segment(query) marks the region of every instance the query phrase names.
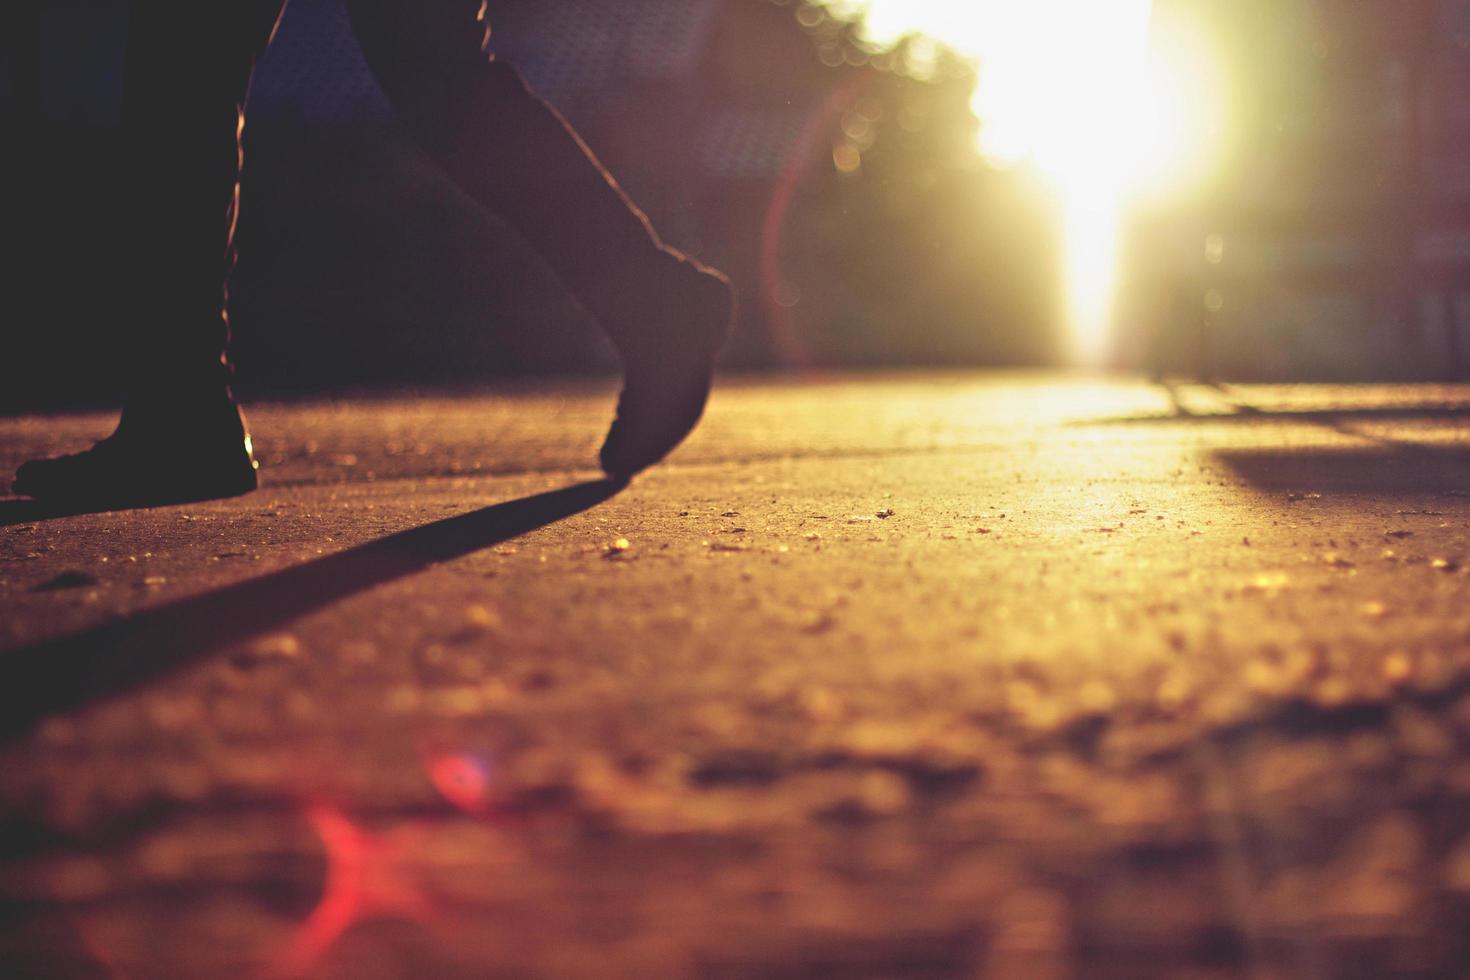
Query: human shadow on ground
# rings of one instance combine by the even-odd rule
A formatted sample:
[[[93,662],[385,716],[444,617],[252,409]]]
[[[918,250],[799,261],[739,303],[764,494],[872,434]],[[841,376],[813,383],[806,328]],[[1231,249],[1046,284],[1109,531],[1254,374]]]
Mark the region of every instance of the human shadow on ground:
[[[112,505],[50,502],[24,498],[0,499],[0,528],[77,516],[137,509],[123,504]]]
[[[1181,385],[1166,380],[1159,383],[1171,400],[1172,413],[1089,420],[1078,425],[1148,424],[1235,424],[1250,425],[1293,424],[1315,426],[1353,439],[1354,445],[1288,448],[1274,447],[1243,447],[1213,450],[1209,454],[1258,490],[1292,495],[1317,493],[1361,496],[1470,495],[1470,446],[1428,444],[1363,427],[1362,423],[1405,421],[1446,422],[1470,418],[1470,404],[1454,402],[1313,408],[1269,408],[1249,403],[1231,386],[1216,382]],[[1219,407],[1204,411],[1193,409],[1182,395],[1187,389],[1208,389],[1220,399]]]
[[[1470,402],[1460,401],[1351,407],[1293,408],[1269,408],[1249,403],[1230,384],[1211,382],[1182,384],[1166,380],[1157,382],[1171,402],[1168,413],[1150,413],[1124,416],[1081,419],[1070,424],[1081,427],[1101,425],[1181,423],[1253,423],[1274,422],[1320,424],[1335,427],[1354,421],[1445,420],[1470,418]],[[1218,407],[1203,411],[1190,406],[1184,396],[1188,391],[1201,389],[1213,392],[1220,400]]]
[[[1315,493],[1349,496],[1399,497],[1417,495],[1470,497],[1470,448],[1386,443],[1339,448],[1261,449],[1251,448],[1216,450],[1210,455],[1260,491],[1304,495]]]
[[[601,479],[506,502],[418,527],[235,585],[231,585],[77,633],[0,653],[0,740],[22,737],[44,718],[104,698],[113,697],[206,658],[228,646],[279,627],[296,618],[366,590],[483,549],[589,510],[620,492],[624,483]]]
[[[1199,417],[1200,413],[1191,408],[1183,397],[1183,392],[1195,388],[1207,388],[1228,399],[1230,393],[1228,387],[1222,383],[1210,381],[1198,381],[1182,383],[1169,378],[1159,378],[1154,381],[1155,385],[1163,390],[1170,400],[1171,416],[1148,416],[1157,422],[1166,419],[1191,419]],[[1238,403],[1232,406],[1234,415],[1259,415],[1259,410],[1242,403]],[[1132,417],[1116,421],[1135,422],[1144,421],[1146,417]]]

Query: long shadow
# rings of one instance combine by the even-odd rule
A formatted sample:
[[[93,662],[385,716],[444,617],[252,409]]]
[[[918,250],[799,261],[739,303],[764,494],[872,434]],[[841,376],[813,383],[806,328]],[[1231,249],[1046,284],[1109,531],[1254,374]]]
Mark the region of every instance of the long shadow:
[[[1405,419],[1470,419],[1470,405],[1420,406],[1387,406],[1381,407],[1271,410],[1243,404],[1230,406],[1229,412],[1196,412],[1182,407],[1168,414],[1139,415],[1078,420],[1069,424],[1076,426],[1135,424],[1200,423],[1260,423],[1264,421],[1321,423]]]
[[[1172,402],[1172,413],[1085,420],[1071,424],[1082,426],[1127,424],[1206,423],[1297,423],[1325,428],[1358,441],[1358,445],[1339,447],[1266,448],[1244,447],[1214,450],[1210,454],[1256,488],[1267,492],[1302,493],[1322,492],[1358,496],[1455,495],[1470,494],[1470,449],[1456,445],[1427,445],[1363,429],[1353,423],[1395,420],[1449,420],[1470,418],[1470,404],[1460,402],[1351,408],[1269,409],[1250,404],[1229,385],[1212,381],[1182,385],[1166,380],[1158,382]],[[1187,405],[1180,392],[1193,388],[1209,388],[1224,400],[1223,411],[1196,411]]]
[[[1077,420],[1068,424],[1079,427],[1126,424],[1199,423],[1237,423],[1256,424],[1268,421],[1334,425],[1355,421],[1414,419],[1444,420],[1470,418],[1470,402],[1448,401],[1437,404],[1391,405],[1357,407],[1268,409],[1247,402],[1229,385],[1218,382],[1182,384],[1166,380],[1157,382],[1171,401],[1170,412]],[[1220,410],[1203,411],[1189,407],[1182,396],[1185,390],[1208,388],[1224,399]]]
[[[0,528],[83,515],[139,509],[120,504],[114,505],[46,502],[27,498],[13,498],[0,501]]]
[[[1436,495],[1470,496],[1470,450],[1460,447],[1378,444],[1347,447],[1284,449],[1247,448],[1216,450],[1210,454],[1260,491],[1286,493],[1329,493],[1337,496],[1398,497],[1427,494]]]
[[[270,630],[350,596],[521,535],[588,510],[618,493],[625,484],[602,479],[499,504],[402,532],[313,561],[167,605],[81,632],[0,654],[0,739],[9,740],[25,734],[44,718],[104,698],[113,697],[207,657],[222,648]]]
[[[1168,418],[1177,419],[1210,418],[1214,417],[1207,413],[1200,413],[1190,408],[1184,400],[1183,392],[1193,388],[1209,388],[1230,401],[1231,413],[1225,413],[1226,417],[1259,417],[1264,414],[1262,410],[1235,398],[1229,387],[1222,382],[1206,381],[1182,383],[1165,378],[1159,380],[1155,383],[1164,390],[1171,403],[1172,413]],[[1125,421],[1136,421],[1139,419],[1128,419]]]

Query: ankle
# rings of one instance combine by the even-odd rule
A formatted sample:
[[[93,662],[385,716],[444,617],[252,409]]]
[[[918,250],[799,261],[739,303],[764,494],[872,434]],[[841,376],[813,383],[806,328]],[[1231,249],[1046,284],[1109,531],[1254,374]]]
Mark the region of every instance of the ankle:
[[[131,437],[196,437],[201,434],[233,437],[244,434],[243,419],[228,387],[222,385],[208,388],[175,389],[162,391],[155,390],[129,399],[122,412],[118,427],[118,434]]]
[[[672,251],[656,274],[625,278],[620,293],[594,312],[627,366],[667,355],[709,357],[723,345],[730,330],[734,306],[734,294],[728,279],[720,273]]]

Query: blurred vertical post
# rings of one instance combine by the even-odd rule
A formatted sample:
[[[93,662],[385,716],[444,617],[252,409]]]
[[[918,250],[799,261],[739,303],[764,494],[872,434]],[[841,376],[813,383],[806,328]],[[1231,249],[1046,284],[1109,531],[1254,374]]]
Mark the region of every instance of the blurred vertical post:
[[[1425,283],[1420,245],[1426,231],[1426,197],[1433,194],[1434,170],[1426,142],[1426,116],[1435,110],[1437,101],[1425,86],[1431,56],[1431,29],[1435,0],[1407,0],[1398,8],[1402,19],[1399,36],[1399,50],[1392,54],[1404,69],[1401,145],[1392,204],[1395,217],[1394,256],[1390,266],[1394,279],[1391,299],[1394,318],[1407,335],[1417,329],[1420,316],[1419,306]]]
[[[40,32],[42,0],[17,0],[18,9],[6,12],[6,29],[0,32],[0,82],[3,86],[3,140],[7,151],[0,155],[0,178],[3,182],[4,203],[11,258],[6,264],[0,317],[15,325],[18,312],[30,306],[20,292],[34,280],[32,243],[36,232],[37,182],[39,167],[41,89]]]

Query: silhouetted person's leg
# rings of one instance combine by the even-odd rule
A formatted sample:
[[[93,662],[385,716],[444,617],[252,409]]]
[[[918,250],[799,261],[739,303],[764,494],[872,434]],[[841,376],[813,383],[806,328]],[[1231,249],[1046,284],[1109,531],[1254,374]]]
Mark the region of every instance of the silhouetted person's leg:
[[[27,464],[16,474],[15,492],[43,498],[104,504],[144,504],[238,494],[256,487],[255,468],[244,424],[230,394],[224,283],[230,269],[240,163],[239,136],[245,97],[254,61],[266,46],[286,0],[136,0],[131,4],[124,79],[123,148],[115,167],[122,219],[116,227],[98,229],[97,261],[118,265],[117,328],[128,336],[129,354],[119,369],[126,372],[126,404],[116,433],[87,453]]]
[[[622,357],[626,377],[616,420],[601,451],[603,466],[613,476],[628,476],[658,460],[682,440],[699,420],[707,397],[715,359],[729,332],[734,297],[725,278],[661,243],[649,223],[558,113],[530,92],[513,68],[486,55],[487,30],[480,0],[348,0],[354,25],[370,65],[399,113],[425,149],[472,198],[517,228],[548,262],[576,298],[602,325]]]

